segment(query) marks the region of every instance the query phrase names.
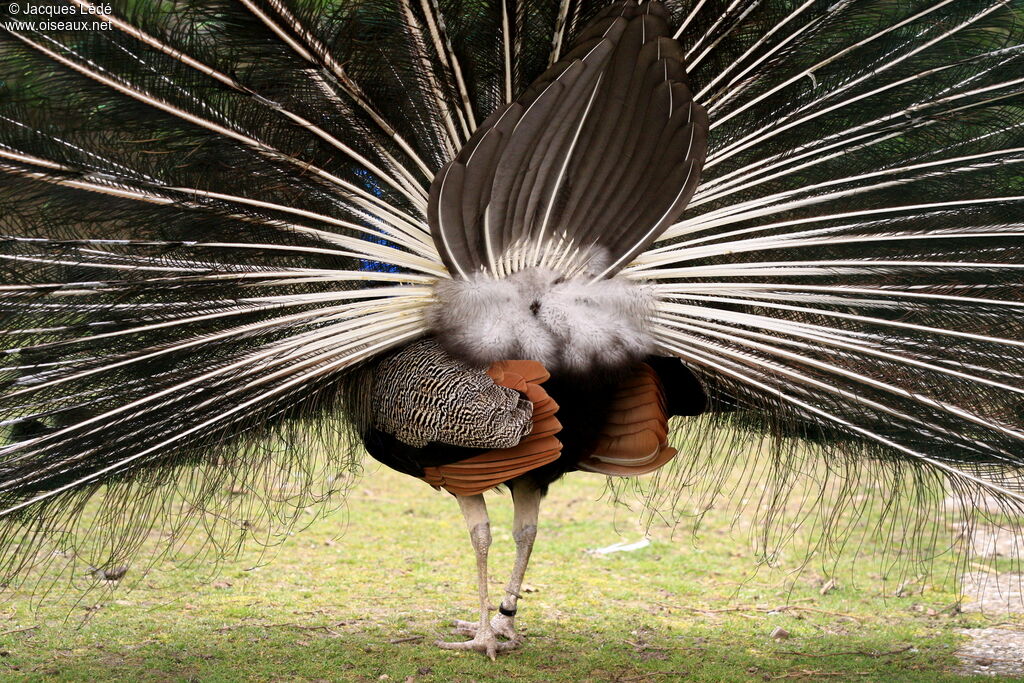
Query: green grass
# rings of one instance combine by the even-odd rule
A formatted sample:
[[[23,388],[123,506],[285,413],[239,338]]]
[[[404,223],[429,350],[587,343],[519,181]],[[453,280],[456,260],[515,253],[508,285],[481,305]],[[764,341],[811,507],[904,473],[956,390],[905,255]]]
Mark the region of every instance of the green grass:
[[[520,604],[519,625],[528,635],[523,648],[492,663],[476,653],[441,652],[431,643],[450,634],[449,621],[474,615],[475,585],[473,558],[457,505],[450,497],[410,478],[370,465],[343,508],[294,535],[261,562],[256,547],[216,568],[159,562],[153,570],[129,569],[135,588],[85,596],[58,593],[34,610],[28,595],[14,592],[2,606],[0,678],[37,680],[356,681],[521,681],[820,680],[915,681],[967,680],[953,675],[959,628],[990,625],[994,619],[956,613],[955,567],[947,557],[933,562],[933,577],[910,583],[896,596],[901,577],[885,572],[887,556],[867,533],[858,558],[848,553],[832,564],[812,555],[803,572],[794,572],[809,556],[799,542],[777,557],[777,566],[758,566],[749,538],[750,517],[712,509],[696,534],[654,525],[650,547],[599,557],[586,550],[644,537],[635,513],[599,499],[606,493],[602,477],[576,474],[555,485],[542,510],[541,531],[526,583],[533,589]],[[493,596],[498,600],[512,562],[511,505],[507,494],[490,496],[494,542],[491,555]],[[823,595],[821,585],[832,578],[839,587]],[[789,632],[789,639],[772,639],[776,627]]]

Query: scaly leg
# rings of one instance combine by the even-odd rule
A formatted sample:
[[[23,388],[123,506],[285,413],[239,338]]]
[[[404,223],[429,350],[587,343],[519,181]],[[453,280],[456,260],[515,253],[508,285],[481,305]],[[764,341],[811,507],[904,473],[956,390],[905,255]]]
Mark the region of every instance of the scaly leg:
[[[489,625],[492,632],[509,639],[507,650],[517,647],[521,644],[521,638],[514,629],[514,620],[526,570],[532,551],[537,532],[540,502],[542,495],[539,489],[529,480],[515,480],[511,486],[515,509],[513,532],[517,550],[515,562],[505,596],[500,606],[498,614],[494,616]],[[461,633],[474,636],[479,632],[478,624],[471,622],[460,621],[455,624]]]
[[[494,661],[498,652],[514,648],[513,642],[499,642],[490,624],[488,594],[488,578],[487,557],[491,539],[490,526],[485,502],[482,493],[471,496],[456,496],[467,524],[477,561],[479,598],[480,602],[480,621],[471,640],[462,642],[450,642],[438,641],[437,645],[443,649],[460,650],[471,650],[484,653]]]

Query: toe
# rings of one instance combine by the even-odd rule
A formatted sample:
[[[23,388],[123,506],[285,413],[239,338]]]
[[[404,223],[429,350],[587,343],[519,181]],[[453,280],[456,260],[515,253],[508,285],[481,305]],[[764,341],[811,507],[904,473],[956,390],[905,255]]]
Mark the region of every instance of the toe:
[[[479,623],[475,622],[460,620],[455,620],[453,624],[457,633],[473,637],[476,635],[479,628]]]
[[[451,642],[447,641],[439,640],[435,642],[439,648],[449,650],[470,650],[474,649],[474,640],[465,641]]]
[[[502,614],[498,614],[493,617],[491,621],[491,628],[495,633],[504,637],[511,641],[517,639],[517,635],[512,618]]]
[[[493,633],[488,635],[478,635],[471,640],[456,642],[437,641],[436,645],[441,649],[463,651],[475,651],[487,655],[490,659],[495,660],[498,653],[510,651],[518,647],[520,643],[516,641],[499,642]]]

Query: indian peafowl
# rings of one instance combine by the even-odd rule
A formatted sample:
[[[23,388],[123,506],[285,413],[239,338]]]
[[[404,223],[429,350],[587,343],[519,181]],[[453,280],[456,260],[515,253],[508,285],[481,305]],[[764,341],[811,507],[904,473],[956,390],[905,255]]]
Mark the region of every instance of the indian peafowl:
[[[478,565],[480,620],[458,624],[472,639],[441,646],[494,654],[520,645],[513,619],[548,485],[572,470],[627,478],[668,467],[697,472],[702,451],[673,448],[741,431],[773,438],[779,450],[796,444],[853,469],[872,460],[1019,511],[1024,497],[1024,5],[1022,0],[392,0],[116,0],[25,0],[0,9],[0,359],[0,518],[3,573],[9,579],[72,550],[100,567],[131,555],[151,528],[170,528],[172,546],[185,528],[213,517],[244,537],[262,515],[287,514],[340,487],[362,453],[455,495],[466,519]],[[488,611],[488,520],[483,493],[502,485],[513,493],[517,555],[510,583],[493,620]],[[308,464],[317,442],[327,443],[332,478]],[[665,475],[655,483],[671,496],[689,479]],[[221,495],[228,486],[253,491],[244,504]]]

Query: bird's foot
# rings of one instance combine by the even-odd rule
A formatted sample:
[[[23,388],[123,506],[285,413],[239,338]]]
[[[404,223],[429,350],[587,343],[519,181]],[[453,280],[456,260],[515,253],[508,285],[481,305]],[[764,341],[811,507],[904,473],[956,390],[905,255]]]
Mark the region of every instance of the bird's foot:
[[[498,613],[490,621],[490,628],[497,635],[502,636],[511,641],[519,641],[521,638],[514,628],[514,618]],[[464,635],[475,637],[480,627],[479,622],[473,622],[460,620],[456,620],[454,623],[457,632]]]
[[[457,633],[471,636],[472,640],[456,642],[437,641],[437,645],[442,649],[455,650],[470,650],[486,654],[493,662],[499,652],[507,652],[518,648],[522,642],[521,637],[517,634],[512,626],[512,620],[504,615],[497,615],[483,629],[479,623],[457,620],[455,624]],[[498,634],[508,639],[503,641],[498,639]]]

